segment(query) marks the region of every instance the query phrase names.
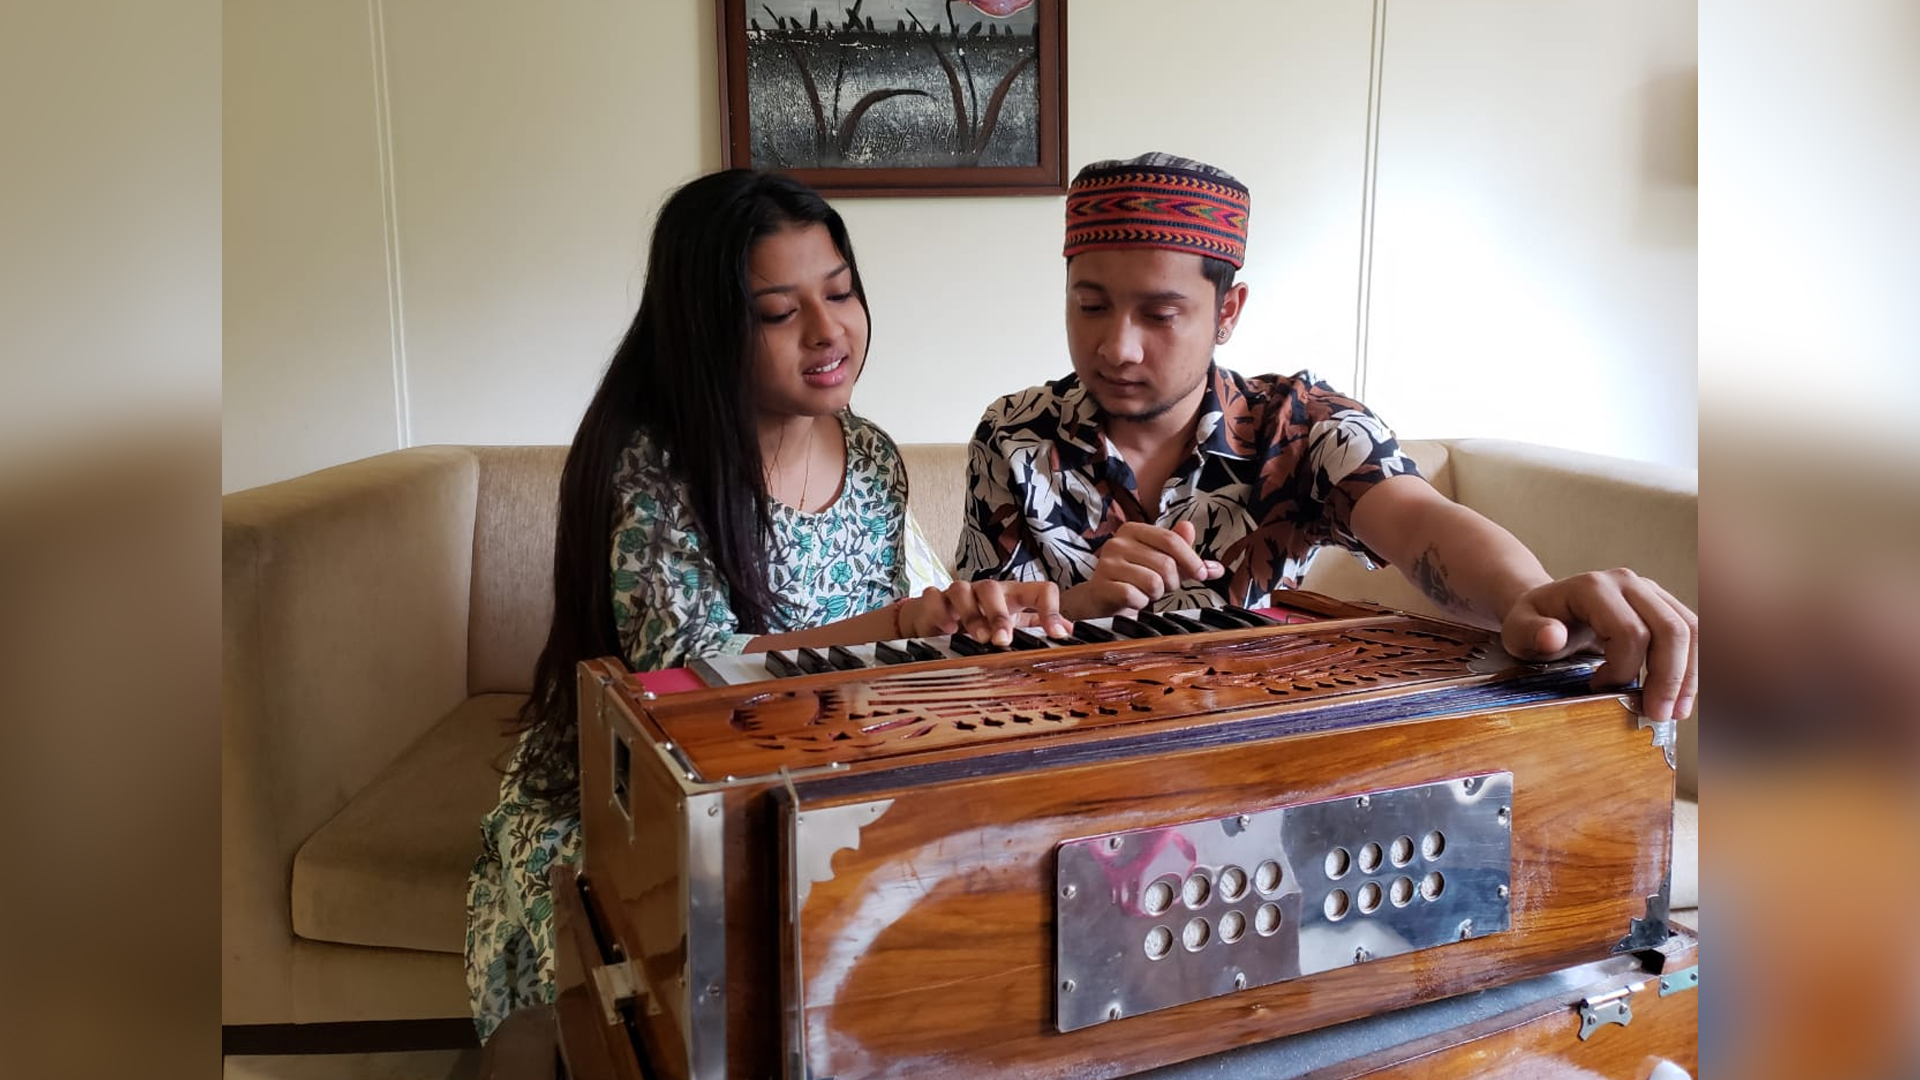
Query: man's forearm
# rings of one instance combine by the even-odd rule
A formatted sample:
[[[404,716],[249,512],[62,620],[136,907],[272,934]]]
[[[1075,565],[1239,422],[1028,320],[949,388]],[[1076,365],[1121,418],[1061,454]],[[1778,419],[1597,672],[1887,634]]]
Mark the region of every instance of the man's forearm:
[[[1535,556],[1505,529],[1473,511],[1448,501],[1436,501],[1416,516],[1402,550],[1413,552],[1411,558],[1396,561],[1403,574],[1431,601],[1449,616],[1484,627],[1497,628],[1520,595],[1552,580]]]

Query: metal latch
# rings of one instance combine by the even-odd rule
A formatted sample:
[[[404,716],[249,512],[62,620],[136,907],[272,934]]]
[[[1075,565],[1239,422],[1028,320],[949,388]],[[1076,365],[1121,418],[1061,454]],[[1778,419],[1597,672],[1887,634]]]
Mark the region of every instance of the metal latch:
[[[1697,988],[1699,977],[1698,964],[1685,969],[1663,975],[1660,980],[1659,989],[1659,996],[1664,997],[1677,993]]]
[[[1652,745],[1662,750],[1666,762],[1670,768],[1676,768],[1677,720],[1653,721],[1641,715],[1637,720],[1637,729],[1653,729]]]
[[[1600,996],[1584,999],[1579,1006],[1580,1019],[1579,1040],[1588,1040],[1596,1030],[1605,1025],[1616,1024],[1625,1028],[1633,1021],[1629,997],[1641,984],[1635,984]]]
[[[660,1015],[661,1007],[646,981],[644,972],[635,960],[626,961],[596,967],[591,973],[605,1022],[611,1027],[620,1023],[617,1007],[628,1000],[643,999],[646,1016]]]

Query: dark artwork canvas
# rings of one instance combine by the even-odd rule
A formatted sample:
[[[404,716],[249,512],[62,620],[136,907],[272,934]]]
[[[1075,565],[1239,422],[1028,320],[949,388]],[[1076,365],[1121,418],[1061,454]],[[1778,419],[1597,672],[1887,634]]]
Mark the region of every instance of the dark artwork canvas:
[[[843,3],[808,0],[721,0],[725,17],[730,156],[734,163],[794,172],[825,190],[847,193],[884,190],[1062,190],[1059,163],[1065,130],[1061,115],[1064,0],[853,0]]]

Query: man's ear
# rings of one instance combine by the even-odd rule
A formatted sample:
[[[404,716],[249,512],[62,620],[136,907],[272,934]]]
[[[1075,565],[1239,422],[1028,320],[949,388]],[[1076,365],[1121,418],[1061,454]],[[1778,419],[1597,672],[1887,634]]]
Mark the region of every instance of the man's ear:
[[[1248,285],[1243,282],[1237,282],[1228,289],[1219,306],[1216,318],[1217,322],[1216,343],[1223,344],[1230,340],[1238,319],[1244,311],[1248,293]]]

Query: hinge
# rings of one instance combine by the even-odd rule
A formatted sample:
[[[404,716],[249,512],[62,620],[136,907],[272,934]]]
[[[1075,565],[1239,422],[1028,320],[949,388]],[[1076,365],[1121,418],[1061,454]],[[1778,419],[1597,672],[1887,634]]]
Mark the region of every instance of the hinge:
[[[1597,1029],[1612,1023],[1626,1028],[1632,1022],[1632,1013],[1629,999],[1640,983],[1599,996],[1583,999],[1579,1006],[1579,1012],[1581,1023],[1578,1036],[1581,1041],[1588,1040]]]
[[[610,1026],[619,1024],[618,1005],[630,1000],[644,999],[645,1015],[656,1016],[661,1012],[660,1003],[647,984],[644,972],[636,961],[628,960],[594,968],[591,973],[605,1022]]]

